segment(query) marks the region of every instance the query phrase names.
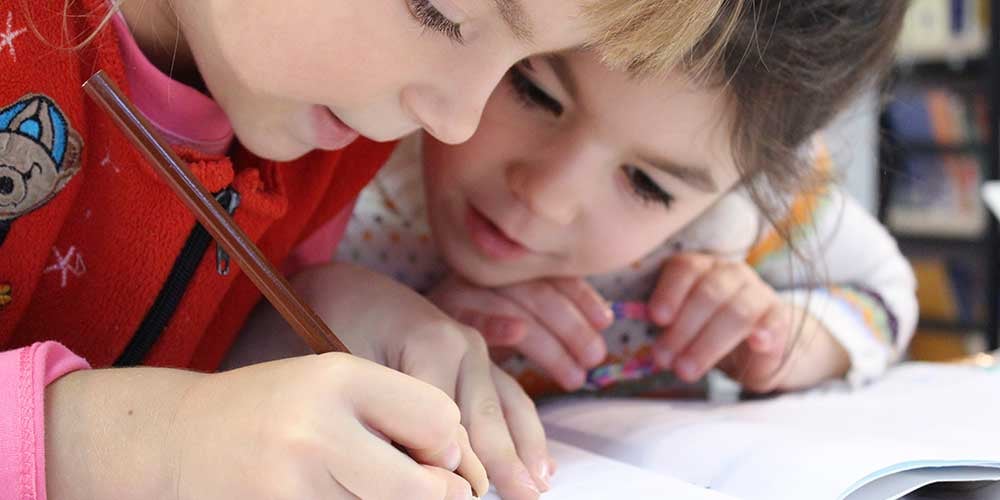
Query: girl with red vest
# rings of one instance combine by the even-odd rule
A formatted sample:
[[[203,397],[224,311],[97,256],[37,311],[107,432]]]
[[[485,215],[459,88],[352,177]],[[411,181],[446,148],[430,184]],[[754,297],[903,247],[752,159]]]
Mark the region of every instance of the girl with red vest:
[[[510,65],[529,55],[596,41],[611,63],[662,70],[709,28],[722,1],[672,2],[617,0],[602,2],[493,0],[294,0],[286,3],[263,0],[24,0],[0,5],[0,337],[0,389],[0,498],[463,498],[484,487],[483,459],[502,494],[511,498],[534,498],[552,470],[537,417],[517,385],[495,373],[479,338],[395,283],[369,279],[365,271],[340,267],[333,275],[359,288],[343,299],[357,301],[357,315],[335,326],[354,351],[406,374],[346,355],[308,356],[211,375],[259,298],[257,290],[228,259],[113,124],[83,94],[79,86],[98,69],[107,72],[176,147],[198,177],[273,262],[284,266],[291,252],[324,225],[342,226],[353,198],[391,152],[389,141],[421,128],[445,143],[459,143],[473,134],[486,98]],[[411,459],[386,441],[405,446]]]

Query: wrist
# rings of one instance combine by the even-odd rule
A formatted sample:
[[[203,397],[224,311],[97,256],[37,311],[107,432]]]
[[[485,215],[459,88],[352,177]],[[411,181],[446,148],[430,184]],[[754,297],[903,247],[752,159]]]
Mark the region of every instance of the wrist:
[[[179,443],[169,437],[173,420],[189,387],[205,375],[175,370],[141,368],[135,369],[95,370],[74,372],[46,387],[46,472],[48,497],[55,500],[82,498],[172,498],[174,494]]]
[[[778,386],[781,390],[798,390],[808,388],[829,380],[843,378],[850,368],[850,358],[847,352],[825,326],[808,312],[796,307],[794,316],[797,320],[793,325],[794,330],[791,337],[792,347],[789,354],[788,365],[784,375]]]

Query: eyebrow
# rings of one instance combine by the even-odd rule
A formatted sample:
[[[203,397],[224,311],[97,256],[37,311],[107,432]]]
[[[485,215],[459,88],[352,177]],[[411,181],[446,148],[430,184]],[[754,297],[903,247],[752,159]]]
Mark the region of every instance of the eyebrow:
[[[527,42],[531,42],[533,37],[533,31],[522,4],[520,0],[493,0],[496,7],[505,23],[515,37],[519,40]]]
[[[707,169],[680,165],[670,161],[663,160],[659,160],[652,158],[643,157],[642,160],[659,170],[663,171],[672,176],[703,192],[718,192],[718,186]]]

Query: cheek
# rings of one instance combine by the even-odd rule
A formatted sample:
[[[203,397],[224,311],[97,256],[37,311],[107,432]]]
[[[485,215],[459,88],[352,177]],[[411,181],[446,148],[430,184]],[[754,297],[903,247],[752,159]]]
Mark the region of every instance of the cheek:
[[[590,216],[586,229],[577,233],[585,236],[577,242],[574,266],[580,269],[582,275],[600,274],[621,269],[635,262],[656,248],[679,229],[680,224],[665,211],[657,208],[637,209],[620,205],[618,209],[607,209]]]
[[[393,83],[384,68],[391,67],[402,73],[401,63],[413,58],[402,57],[399,13],[392,9],[388,0],[365,2],[305,0],[251,0],[238,2],[218,1],[212,15],[216,20],[212,30],[213,41],[218,44],[222,57],[242,84],[252,92],[300,101],[338,105],[337,101],[357,104],[380,92],[381,88]],[[395,56],[390,66],[388,57]]]

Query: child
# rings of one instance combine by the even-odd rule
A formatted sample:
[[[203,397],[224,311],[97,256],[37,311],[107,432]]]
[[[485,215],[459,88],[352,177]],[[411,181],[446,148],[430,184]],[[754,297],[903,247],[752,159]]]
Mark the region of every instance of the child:
[[[916,323],[913,274],[888,234],[855,203],[830,185],[803,190],[786,218],[768,208],[762,187],[774,187],[779,195],[812,175],[794,156],[859,86],[887,60],[903,8],[903,2],[813,1],[809,2],[763,2],[739,24],[713,81],[696,84],[679,72],[664,80],[635,81],[626,75],[608,72],[588,53],[530,59],[512,69],[488,103],[481,129],[468,143],[449,147],[431,139],[424,140],[422,163],[415,142],[400,148],[395,158],[362,195],[337,258],[363,263],[428,293],[447,312],[485,333],[492,343],[515,347],[533,366],[515,361],[507,366],[535,394],[553,391],[550,377],[565,391],[583,387],[587,370],[604,364],[590,380],[602,385],[647,374],[653,364],[691,383],[717,364],[752,390],[795,389],[845,375],[856,384],[876,376],[903,351]],[[652,328],[626,323],[608,330],[612,313],[603,300],[649,300]],[[755,48],[746,55],[738,47]]]
[[[460,0],[299,0],[291,2],[202,0],[62,1],[21,0],[0,6],[4,32],[0,40],[0,313],[0,348],[13,350],[0,353],[0,498],[114,498],[119,496],[197,498],[465,498],[470,486],[455,470],[481,490],[485,478],[454,403],[433,386],[350,356],[306,357],[213,375],[162,368],[80,370],[87,367],[147,365],[214,370],[260,295],[227,259],[113,124],[79,90],[84,80],[101,68],[117,81],[164,135],[172,139],[197,176],[272,261],[280,265],[296,245],[343,210],[389,154],[392,144],[375,144],[422,128],[443,142],[460,142],[472,135],[489,92],[511,64],[528,55],[594,42],[615,63],[651,67],[667,64],[707,29],[721,2],[646,1],[644,12],[629,11],[621,0],[591,7],[577,0],[475,2]],[[420,336],[374,337],[383,325],[371,323],[362,331],[337,330],[357,350],[434,384],[448,384],[434,359],[400,365],[384,353],[427,344]],[[467,339],[467,332],[407,292],[387,286],[365,310],[395,306],[394,317],[448,338]],[[479,456],[527,484],[533,481],[509,449],[498,450],[491,439],[512,433],[498,418],[481,425],[466,418]],[[470,346],[454,353],[475,374],[462,373],[463,408],[512,393],[492,386],[488,356]],[[530,422],[537,420],[529,405],[503,400]],[[407,448],[414,461],[387,443],[386,438]]]

